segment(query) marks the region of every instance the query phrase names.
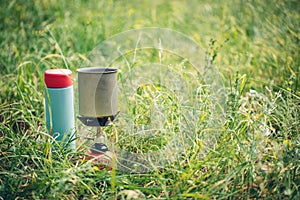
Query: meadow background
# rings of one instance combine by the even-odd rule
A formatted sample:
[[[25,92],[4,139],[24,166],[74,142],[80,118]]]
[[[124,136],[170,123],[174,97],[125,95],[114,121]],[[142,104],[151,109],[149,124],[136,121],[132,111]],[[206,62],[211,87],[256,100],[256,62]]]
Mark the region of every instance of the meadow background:
[[[10,1],[2,0],[0,4],[0,89],[0,197],[4,199],[124,199],[128,198],[153,199],[204,199],[253,198],[276,199],[299,199],[300,195],[300,65],[299,51],[300,41],[300,4],[297,0],[283,1],[258,1],[252,0],[212,1],[118,1],[78,0],[74,1],[52,0],[33,1],[25,0]],[[55,68],[70,68],[74,73],[96,45],[114,35],[124,31],[144,27],[158,27],[167,28],[183,33],[197,42],[205,51],[220,72],[227,90],[225,123],[222,128],[218,143],[204,159],[198,156],[201,146],[200,142],[195,144],[184,158],[162,169],[143,174],[133,174],[116,171],[99,170],[90,163],[84,163],[81,158],[84,154],[84,148],[74,153],[62,148],[49,151],[49,138],[45,129],[43,99],[43,74],[46,69]],[[136,123],[144,123],[142,118]]]

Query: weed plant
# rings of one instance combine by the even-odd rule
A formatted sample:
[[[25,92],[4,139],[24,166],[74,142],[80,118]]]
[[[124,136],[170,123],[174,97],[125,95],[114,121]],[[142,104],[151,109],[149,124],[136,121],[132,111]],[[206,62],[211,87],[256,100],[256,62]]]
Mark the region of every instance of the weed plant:
[[[300,5],[297,0],[283,1],[258,1],[250,0],[216,1],[135,1],[64,1],[60,0],[42,1],[30,1],[26,0],[12,1],[2,0],[0,4],[0,89],[0,199],[194,199],[299,199],[300,195],[300,71]],[[211,98],[211,91],[203,85],[203,80],[186,60],[170,54],[164,54],[163,60],[158,51],[152,50],[138,51],[135,61],[132,53],[119,58],[111,66],[121,68],[118,78],[121,114],[114,125],[103,129],[107,137],[124,150],[144,154],[162,149],[176,136],[181,136],[178,141],[190,141],[180,155],[158,167],[144,173],[130,173],[120,170],[99,170],[95,163],[82,159],[86,154],[86,146],[78,146],[77,152],[72,152],[60,144],[59,148],[50,148],[54,141],[45,129],[43,97],[43,74],[46,69],[57,68],[68,68],[73,71],[76,84],[76,71],[87,58],[95,46],[111,36],[127,30],[145,27],[164,27],[180,32],[190,37],[204,49],[208,57],[207,64],[215,66],[222,78],[225,96],[219,114],[212,112],[215,103]],[[139,79],[147,71],[147,77],[154,77],[143,84],[138,84]],[[165,157],[171,159],[173,152],[166,152]],[[221,125],[212,127],[211,121]]]

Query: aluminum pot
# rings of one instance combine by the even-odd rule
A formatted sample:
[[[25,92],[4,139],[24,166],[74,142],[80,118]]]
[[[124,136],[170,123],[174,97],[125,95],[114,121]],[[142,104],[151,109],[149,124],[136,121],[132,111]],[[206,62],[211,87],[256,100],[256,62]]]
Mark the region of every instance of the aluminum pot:
[[[79,103],[79,115],[86,117],[91,117],[100,118],[105,117],[112,116],[116,115],[118,111],[117,104],[117,73],[118,69],[112,68],[95,68],[81,68],[77,70],[78,74],[78,81]]]

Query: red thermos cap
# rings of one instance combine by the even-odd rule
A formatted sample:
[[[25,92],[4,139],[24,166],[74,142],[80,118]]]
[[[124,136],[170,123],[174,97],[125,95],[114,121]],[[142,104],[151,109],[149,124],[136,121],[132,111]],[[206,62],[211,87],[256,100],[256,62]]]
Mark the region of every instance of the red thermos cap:
[[[51,70],[46,70],[44,74],[44,80],[47,87],[48,88],[63,88],[68,87],[72,85],[72,71],[71,71],[67,69],[49,69]]]

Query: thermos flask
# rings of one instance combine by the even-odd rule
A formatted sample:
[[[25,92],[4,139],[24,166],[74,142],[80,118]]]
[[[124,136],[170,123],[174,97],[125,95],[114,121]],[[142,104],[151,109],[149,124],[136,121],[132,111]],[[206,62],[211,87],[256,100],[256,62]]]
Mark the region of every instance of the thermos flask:
[[[67,69],[51,69],[45,71],[44,76],[44,80],[46,85],[45,92],[45,112],[46,124],[48,132],[60,143],[68,144],[68,147],[74,150],[76,149],[75,132],[75,125],[74,102],[73,86],[72,77],[72,72]]]

